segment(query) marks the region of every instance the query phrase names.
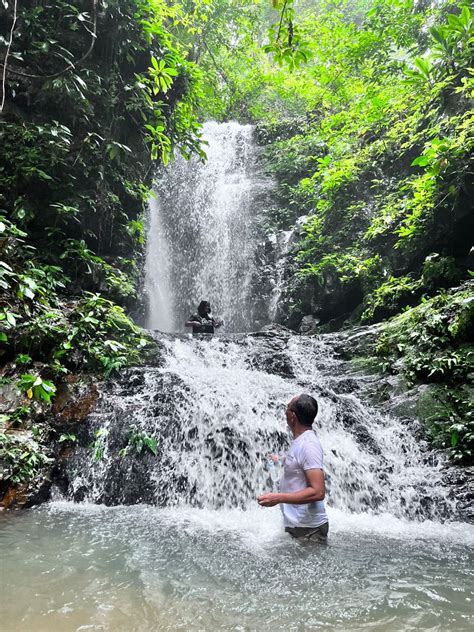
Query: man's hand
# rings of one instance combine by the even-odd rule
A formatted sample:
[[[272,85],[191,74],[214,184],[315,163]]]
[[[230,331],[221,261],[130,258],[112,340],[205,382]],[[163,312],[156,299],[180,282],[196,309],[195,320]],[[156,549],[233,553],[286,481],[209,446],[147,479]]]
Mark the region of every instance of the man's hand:
[[[265,507],[273,507],[281,502],[280,498],[280,494],[276,493],[267,493],[258,497],[257,500],[260,506]]]

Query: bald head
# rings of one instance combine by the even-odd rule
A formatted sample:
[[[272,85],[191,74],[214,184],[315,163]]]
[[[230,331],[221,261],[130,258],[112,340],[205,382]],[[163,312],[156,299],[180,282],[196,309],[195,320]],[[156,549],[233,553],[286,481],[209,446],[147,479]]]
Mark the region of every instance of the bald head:
[[[307,394],[302,394],[292,398],[288,406],[289,410],[294,412],[300,424],[309,427],[311,427],[318,412],[318,405],[316,399]]]

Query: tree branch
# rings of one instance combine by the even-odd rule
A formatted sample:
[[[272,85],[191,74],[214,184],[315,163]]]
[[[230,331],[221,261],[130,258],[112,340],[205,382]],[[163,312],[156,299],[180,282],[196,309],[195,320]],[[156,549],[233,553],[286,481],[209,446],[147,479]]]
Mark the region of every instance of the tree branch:
[[[97,4],[98,0],[93,0],[93,31],[88,30],[92,37],[90,45],[87,51],[80,59],[75,62],[69,62],[68,66],[62,70],[56,73],[48,75],[39,75],[31,74],[20,71],[11,68],[8,72],[21,76],[29,78],[48,79],[53,79],[58,77],[73,69],[80,64],[89,56],[93,49],[97,38]],[[3,66],[4,72],[4,79],[6,75],[6,59]],[[15,9],[16,5],[17,0],[15,0]]]
[[[233,85],[229,82],[229,81],[225,74],[218,65],[213,54],[210,49],[206,41],[203,39],[203,43],[216,69],[220,75],[221,77],[231,90],[233,93],[234,91]]]
[[[10,36],[6,51],[4,64],[3,65],[2,90],[2,99],[0,107],[0,115],[3,111],[6,95],[6,79],[8,59],[13,39],[13,35],[16,24],[17,18],[17,0],[14,0],[13,20],[10,32]]]
[[[275,41],[278,42],[280,37],[280,34],[284,17],[285,13],[286,7],[288,0],[285,0],[284,4],[281,11],[281,16],[278,29],[277,35]]]

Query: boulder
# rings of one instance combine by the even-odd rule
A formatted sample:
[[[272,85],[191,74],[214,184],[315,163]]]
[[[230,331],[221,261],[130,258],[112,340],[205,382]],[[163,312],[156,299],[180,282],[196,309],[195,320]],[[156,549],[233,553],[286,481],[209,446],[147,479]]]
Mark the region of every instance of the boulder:
[[[93,410],[97,402],[99,395],[96,383],[92,377],[88,377],[73,375],[69,375],[63,383],[58,386],[57,392],[51,409],[54,425],[64,425],[74,423],[81,423]]]

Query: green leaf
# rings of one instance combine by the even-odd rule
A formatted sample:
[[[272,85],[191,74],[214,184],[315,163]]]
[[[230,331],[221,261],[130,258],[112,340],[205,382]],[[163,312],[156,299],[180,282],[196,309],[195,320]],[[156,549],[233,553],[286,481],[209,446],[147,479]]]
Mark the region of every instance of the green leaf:
[[[412,161],[411,166],[426,166],[429,164],[429,160],[428,157],[423,155],[418,157]]]
[[[417,58],[414,60],[414,64],[425,78],[428,79],[430,78],[430,73],[432,66],[429,60],[421,58]]]
[[[43,180],[50,181],[54,179],[42,170],[37,168],[36,170],[35,170],[38,176]]]
[[[455,448],[458,443],[459,439],[459,435],[457,431],[455,429],[451,434],[451,440],[450,438],[451,443],[451,447]]]
[[[447,18],[449,26],[454,30],[458,32],[463,33],[464,31],[464,25],[460,18],[459,17],[452,14],[448,14]]]
[[[469,26],[471,20],[471,16],[469,8],[465,5],[462,9],[461,13],[460,20],[465,27]]]
[[[157,443],[156,439],[148,437],[145,437],[144,442],[146,446],[154,455],[155,456],[157,456]]]
[[[429,31],[432,37],[439,43],[443,46],[445,45],[446,41],[444,37],[442,35],[439,29],[435,27],[430,27]]]

